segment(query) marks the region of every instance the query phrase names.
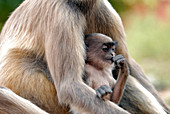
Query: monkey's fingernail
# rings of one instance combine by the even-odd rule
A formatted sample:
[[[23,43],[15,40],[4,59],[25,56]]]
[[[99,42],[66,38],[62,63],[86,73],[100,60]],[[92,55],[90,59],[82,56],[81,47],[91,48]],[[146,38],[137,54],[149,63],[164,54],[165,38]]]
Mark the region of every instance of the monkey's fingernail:
[[[109,93],[112,93],[112,90],[110,90]]]

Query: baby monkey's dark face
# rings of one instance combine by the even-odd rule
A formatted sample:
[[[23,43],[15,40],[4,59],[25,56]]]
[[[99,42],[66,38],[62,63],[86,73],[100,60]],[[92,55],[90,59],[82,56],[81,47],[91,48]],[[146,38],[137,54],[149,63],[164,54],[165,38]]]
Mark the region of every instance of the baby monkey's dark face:
[[[103,43],[102,48],[101,59],[107,63],[112,64],[113,62],[113,58],[116,54],[115,55],[115,50],[117,43],[118,42],[112,41],[114,42]]]
[[[113,63],[113,58],[115,55],[115,50],[117,43],[118,42],[111,40],[113,39],[105,35],[98,33],[94,33],[90,35],[89,35],[85,38],[85,42],[87,49],[87,58],[86,62],[91,65],[101,69],[103,68],[112,67]]]

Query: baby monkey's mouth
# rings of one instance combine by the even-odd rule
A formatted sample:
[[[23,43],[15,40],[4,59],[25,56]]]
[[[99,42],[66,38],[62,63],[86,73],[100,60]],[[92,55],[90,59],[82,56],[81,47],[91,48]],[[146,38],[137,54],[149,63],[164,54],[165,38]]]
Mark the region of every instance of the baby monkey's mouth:
[[[113,57],[105,59],[109,62],[108,63],[112,64],[114,61]]]

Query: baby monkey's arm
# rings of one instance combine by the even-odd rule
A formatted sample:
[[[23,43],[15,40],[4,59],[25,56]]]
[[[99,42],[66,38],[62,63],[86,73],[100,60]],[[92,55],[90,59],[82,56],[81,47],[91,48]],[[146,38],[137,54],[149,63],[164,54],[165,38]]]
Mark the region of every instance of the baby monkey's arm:
[[[129,70],[128,65],[125,58],[123,57],[125,56],[119,55],[118,55],[114,57],[113,60],[114,61],[116,66],[115,67],[120,69],[118,76],[118,78],[114,87],[113,91],[111,95],[111,101],[117,104],[119,103],[122,97],[124,90],[124,89],[128,75],[129,75]]]

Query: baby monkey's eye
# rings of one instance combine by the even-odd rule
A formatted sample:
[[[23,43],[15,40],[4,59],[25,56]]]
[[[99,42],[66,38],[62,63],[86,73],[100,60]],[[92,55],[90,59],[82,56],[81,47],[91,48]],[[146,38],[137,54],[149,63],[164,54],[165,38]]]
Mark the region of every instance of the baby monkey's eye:
[[[112,51],[115,51],[115,48],[112,48]]]
[[[108,47],[104,45],[102,48],[103,51],[106,52],[110,49]]]
[[[103,51],[106,52],[110,49],[107,48],[103,48]]]

